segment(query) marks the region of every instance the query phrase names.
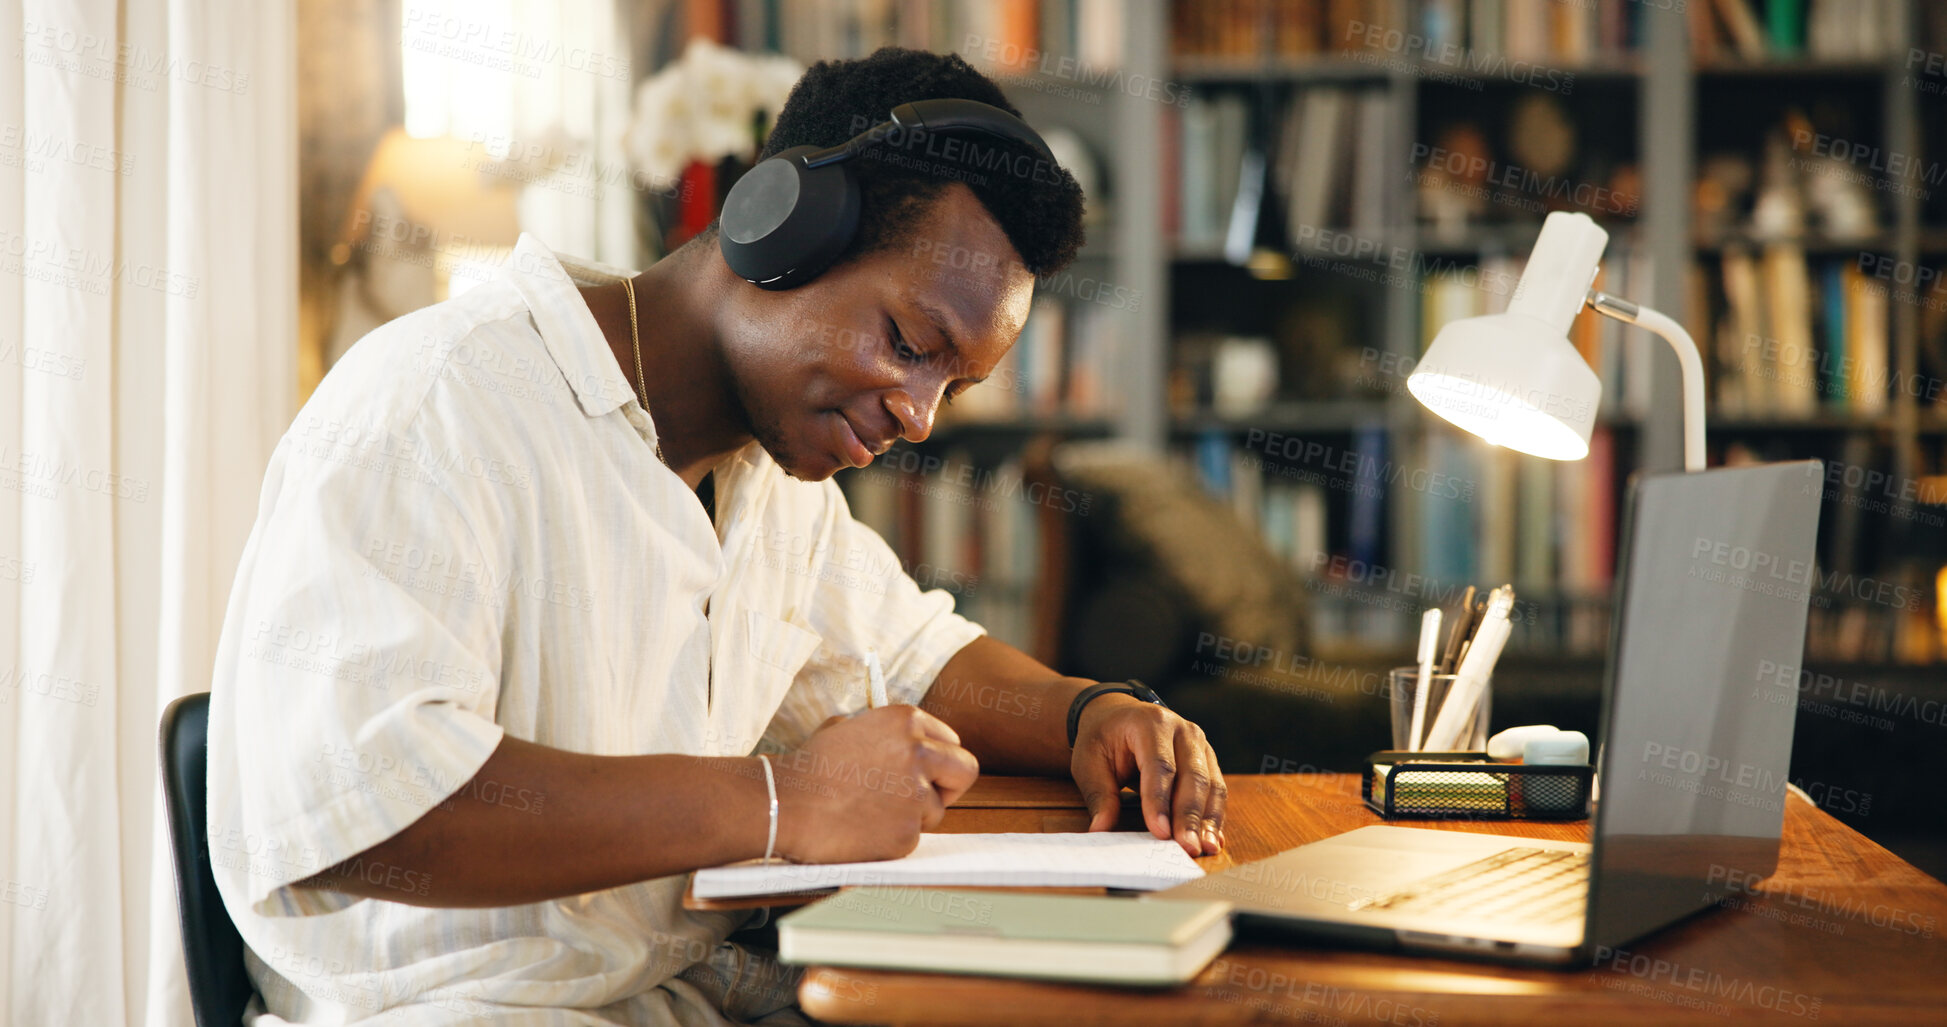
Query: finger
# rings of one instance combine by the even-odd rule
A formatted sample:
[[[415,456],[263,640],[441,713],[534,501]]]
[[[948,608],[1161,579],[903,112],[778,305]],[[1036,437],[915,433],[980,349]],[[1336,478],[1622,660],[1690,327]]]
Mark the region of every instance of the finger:
[[[1223,829],[1227,805],[1227,784],[1213,752],[1209,747],[1207,740],[1201,741],[1211,776],[1211,785],[1206,815],[1205,854],[1214,854],[1223,848],[1225,839]]]
[[[1088,751],[1078,753],[1071,764],[1071,772],[1090,814],[1089,831],[1113,830],[1120,817],[1120,782],[1112,762],[1107,755],[1091,747]]]
[[[969,751],[959,746],[927,738],[920,743],[918,762],[920,771],[938,794],[943,805],[951,805],[977,780],[979,771],[977,760]]]
[[[1172,823],[1175,829],[1175,838],[1190,856],[1205,855],[1205,820],[1211,783],[1211,777],[1201,742],[1195,735],[1195,729],[1186,724],[1179,726],[1174,735],[1179,771],[1174,795]]]
[[[1158,732],[1151,736],[1148,746],[1138,755],[1140,778],[1138,789],[1141,799],[1145,822],[1153,834],[1160,839],[1171,838],[1171,802],[1177,771],[1174,752],[1169,737]]]
[[[938,826],[944,818],[948,802],[935,789],[927,788],[921,790],[924,804],[921,816],[921,832],[929,830]]]
[[[935,739],[956,746],[961,744],[961,738],[953,728],[932,714],[917,707],[892,707],[892,708],[910,710],[914,720],[927,738]]]

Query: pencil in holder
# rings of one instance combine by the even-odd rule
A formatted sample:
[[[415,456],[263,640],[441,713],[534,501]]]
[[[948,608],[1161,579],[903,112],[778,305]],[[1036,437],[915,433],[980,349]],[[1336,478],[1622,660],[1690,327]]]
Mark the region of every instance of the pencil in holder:
[[[1385,818],[1578,820],[1587,816],[1594,767],[1587,765],[1518,764],[1490,761],[1483,752],[1416,752],[1388,750],[1371,754],[1365,763],[1362,793],[1367,806]]]

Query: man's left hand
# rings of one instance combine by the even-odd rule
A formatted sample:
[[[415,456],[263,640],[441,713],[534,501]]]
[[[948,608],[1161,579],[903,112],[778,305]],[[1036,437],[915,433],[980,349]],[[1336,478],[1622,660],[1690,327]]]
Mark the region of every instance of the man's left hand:
[[[1125,695],[1109,694],[1092,699],[1082,710],[1071,760],[1071,772],[1091,813],[1090,831],[1112,830],[1120,815],[1119,791],[1125,785],[1134,786],[1139,794],[1146,826],[1160,839],[1174,838],[1191,857],[1216,854],[1224,844],[1223,824],[1227,789],[1216,758],[1201,728],[1166,708]]]

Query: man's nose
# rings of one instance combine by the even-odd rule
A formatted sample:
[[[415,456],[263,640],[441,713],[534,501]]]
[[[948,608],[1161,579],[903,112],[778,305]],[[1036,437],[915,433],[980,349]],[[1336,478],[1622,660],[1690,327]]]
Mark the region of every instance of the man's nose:
[[[898,423],[900,436],[908,442],[917,443],[923,442],[930,436],[938,406],[937,400],[922,405],[903,389],[892,393],[885,401],[885,406]]]

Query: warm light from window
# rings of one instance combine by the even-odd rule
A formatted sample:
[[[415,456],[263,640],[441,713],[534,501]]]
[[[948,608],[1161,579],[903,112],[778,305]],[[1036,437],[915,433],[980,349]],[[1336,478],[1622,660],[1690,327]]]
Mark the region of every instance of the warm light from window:
[[[493,157],[505,157],[513,127],[513,82],[524,74],[523,67],[537,63],[528,51],[548,45],[524,30],[514,14],[515,0],[407,0],[403,7],[401,28],[402,70],[406,132],[417,138],[448,136],[482,143]]]

